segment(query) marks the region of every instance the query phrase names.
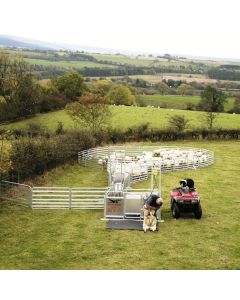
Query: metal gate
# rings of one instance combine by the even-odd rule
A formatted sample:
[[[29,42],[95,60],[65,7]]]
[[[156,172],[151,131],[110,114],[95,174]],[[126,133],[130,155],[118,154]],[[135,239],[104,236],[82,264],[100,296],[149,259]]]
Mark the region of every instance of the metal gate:
[[[105,193],[107,188],[91,188],[87,187],[75,188],[51,187],[32,187],[32,209],[104,209],[104,201]]]
[[[31,207],[32,201],[32,190],[31,186],[14,182],[3,180],[1,181],[0,182],[0,198],[24,207]]]

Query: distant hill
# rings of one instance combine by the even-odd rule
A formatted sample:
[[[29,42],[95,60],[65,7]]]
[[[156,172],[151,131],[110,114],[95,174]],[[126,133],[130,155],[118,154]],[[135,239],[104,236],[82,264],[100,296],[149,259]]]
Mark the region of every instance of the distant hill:
[[[0,47],[10,47],[23,48],[33,50],[35,49],[40,50],[62,50],[79,51],[83,51],[91,53],[102,53],[115,54],[116,52],[120,52],[123,54],[128,54],[132,55],[137,54],[130,51],[107,48],[95,47],[83,45],[79,45],[60,43],[53,43],[36,40],[13,36],[3,35],[0,34]]]
[[[164,53],[150,52],[132,51],[120,49],[108,48],[99,47],[83,45],[79,45],[60,43],[55,43],[47,42],[31,39],[20,37],[13,36],[0,34],[0,47],[10,47],[23,48],[31,50],[59,50],[82,51],[92,53],[113,54],[120,53],[126,55],[134,56],[141,55],[145,55],[147,56],[151,54],[152,56],[164,55]],[[187,59],[200,60],[226,61],[233,62],[239,62],[240,59],[222,58],[197,56],[184,54],[171,54],[174,56],[182,57],[186,57]]]
[[[0,47],[9,47],[24,48],[32,50],[36,49],[39,50],[52,50],[57,49],[52,46],[51,46],[46,43],[38,41],[33,41],[18,37],[7,36],[5,35],[0,35]]]
[[[110,53],[115,54],[113,53],[119,52],[119,50],[107,48],[93,47],[90,46],[76,45],[60,43],[52,43],[41,41],[19,37],[4,35],[0,35],[0,47],[11,47],[22,48],[32,50],[62,50],[79,51],[83,51],[91,53]],[[123,53],[127,54],[131,53],[128,51],[124,51],[124,50],[120,52]]]

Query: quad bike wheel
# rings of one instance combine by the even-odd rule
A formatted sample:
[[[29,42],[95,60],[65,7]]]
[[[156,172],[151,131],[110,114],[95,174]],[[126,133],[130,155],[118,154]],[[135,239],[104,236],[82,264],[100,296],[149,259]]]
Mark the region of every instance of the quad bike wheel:
[[[195,206],[194,210],[194,214],[196,219],[201,219],[202,215],[202,209],[200,204],[199,204]]]
[[[177,219],[180,217],[180,209],[178,205],[176,204],[178,203],[174,203],[173,205],[172,212],[172,216]]]

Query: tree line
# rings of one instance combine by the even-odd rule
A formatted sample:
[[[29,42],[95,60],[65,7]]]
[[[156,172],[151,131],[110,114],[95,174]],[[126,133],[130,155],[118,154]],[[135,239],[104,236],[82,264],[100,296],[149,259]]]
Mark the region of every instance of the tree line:
[[[240,66],[236,65],[221,65],[221,66],[209,69],[207,73],[210,79],[211,78],[221,80],[226,80],[239,81],[240,79]]]
[[[71,69],[81,73],[85,77],[109,77],[120,76],[143,75],[154,75],[164,73],[176,73],[180,74],[182,73],[195,74],[199,74],[200,70],[193,70],[192,68],[183,66],[185,68],[180,68],[176,66],[151,67],[147,67],[127,65],[108,67],[101,66],[101,64],[98,60],[99,66],[93,67],[76,68],[74,67]],[[51,78],[56,75],[60,75],[67,71],[67,69],[62,67],[50,66],[45,66],[37,64],[31,64],[31,70],[37,73],[39,79]],[[108,62],[109,66],[113,64]],[[202,75],[206,73],[201,72]]]
[[[63,74],[48,81],[46,85],[42,85],[36,81],[27,63],[22,59],[5,54],[0,54],[0,122],[5,122],[14,121],[33,116],[37,113],[41,113],[64,108],[68,104],[78,100],[82,96],[87,92],[89,97],[94,99],[94,94],[100,94],[109,104],[126,105],[136,105],[135,98],[133,94],[134,91],[125,86],[108,81],[97,83],[86,84],[82,75],[75,71],[70,71]]]

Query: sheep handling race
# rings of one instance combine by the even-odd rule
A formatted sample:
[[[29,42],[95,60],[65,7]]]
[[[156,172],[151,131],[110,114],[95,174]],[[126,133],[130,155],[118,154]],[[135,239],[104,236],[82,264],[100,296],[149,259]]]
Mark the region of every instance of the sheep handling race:
[[[86,164],[94,163],[107,169],[108,175],[108,187],[105,194],[104,205],[104,219],[109,220],[108,224],[108,228],[117,229],[131,229],[140,230],[144,229],[144,223],[147,216],[144,211],[143,207],[145,202],[151,195],[155,195],[161,199],[162,174],[179,170],[195,169],[208,166],[214,163],[214,153],[204,149],[181,147],[165,147],[149,146],[135,147],[131,146],[127,147],[115,146],[110,147],[100,147],[78,152],[78,159],[79,163]],[[186,193],[186,185],[179,191],[183,195],[183,199],[190,199],[187,193],[191,192],[192,198],[197,199],[198,197],[193,185]],[[149,179],[151,183],[148,189],[137,189],[132,187],[133,183]],[[161,209],[158,209],[155,216],[158,223],[163,221],[161,217]],[[145,225],[145,227],[152,228],[150,226]],[[149,210],[149,216],[151,215]]]

